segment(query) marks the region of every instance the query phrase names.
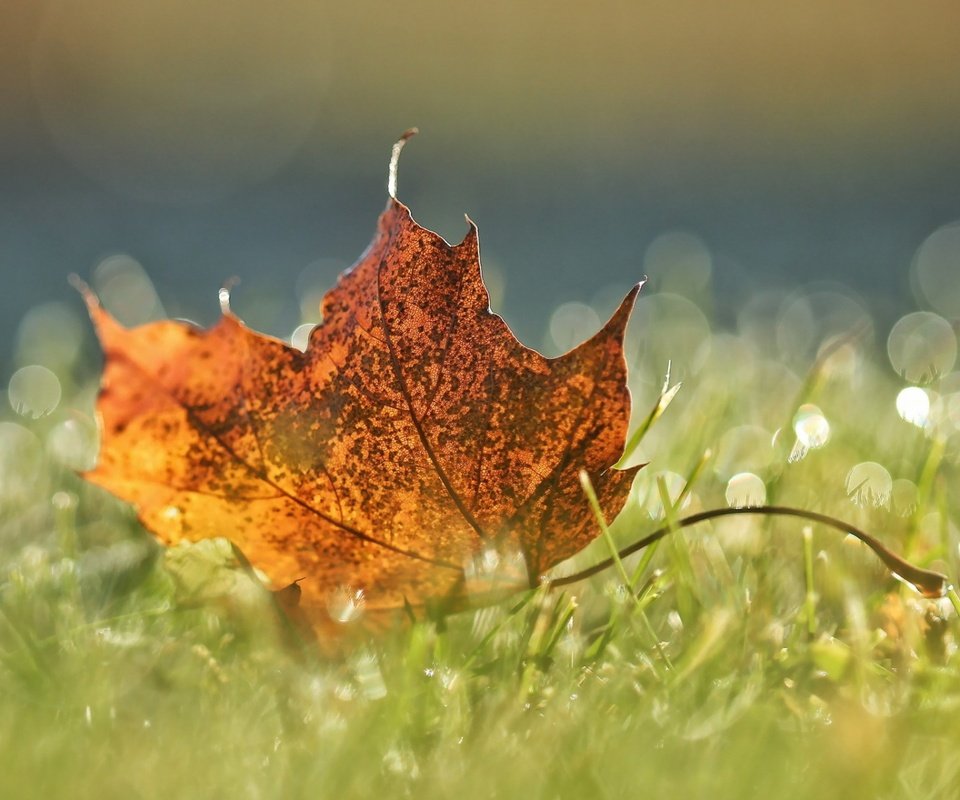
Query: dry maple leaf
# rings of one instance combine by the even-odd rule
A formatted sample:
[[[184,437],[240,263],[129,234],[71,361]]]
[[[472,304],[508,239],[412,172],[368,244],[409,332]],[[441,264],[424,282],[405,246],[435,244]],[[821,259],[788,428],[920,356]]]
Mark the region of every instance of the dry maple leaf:
[[[631,408],[621,341],[638,285],[598,334],[566,355],[551,360],[517,342],[502,319],[490,311],[479,265],[477,229],[472,223],[462,243],[453,245],[418,225],[392,192],[371,246],[322,301],[323,322],[314,329],[305,352],[246,328],[224,303],[222,319],[207,331],[183,322],[161,321],[128,330],[102,309],[91,291],[84,292],[106,359],[98,403],[103,440],[97,467],[84,476],[135,506],[144,525],[166,543],[220,536],[229,538],[278,588],[303,578],[301,608],[318,627],[324,625],[326,600],[339,587],[364,590],[368,611],[441,601],[462,605],[470,591],[471,564],[487,552],[522,554],[522,584],[534,584],[544,571],[577,552],[598,532],[578,479],[580,469],[589,471],[605,514],[612,518],[624,504],[635,469],[612,470],[623,448]]]

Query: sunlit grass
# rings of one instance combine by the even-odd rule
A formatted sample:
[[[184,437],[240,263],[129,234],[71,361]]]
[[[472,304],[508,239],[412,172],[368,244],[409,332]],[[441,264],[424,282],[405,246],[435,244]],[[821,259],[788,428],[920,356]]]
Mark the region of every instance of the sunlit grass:
[[[290,648],[268,599],[216,542],[164,552],[138,527],[129,510],[75,476],[94,456],[92,348],[74,308],[46,307],[28,313],[7,385],[8,401],[0,431],[0,797],[683,797],[955,797],[960,783],[958,620],[948,601],[927,601],[893,579],[860,543],[798,520],[734,517],[681,531],[582,584],[520,595],[495,607],[365,634],[359,601],[346,616],[343,640],[316,655]],[[827,513],[867,530],[893,549],[955,578],[958,572],[957,479],[960,384],[941,317],[908,318],[890,344],[853,299],[818,291],[747,303],[734,327],[711,329],[705,307],[678,295],[652,293],[639,304],[628,342],[637,431],[629,463],[645,462],[624,513],[566,571],[587,566],[672,519],[708,508],[775,503]],[[588,308],[595,323],[610,310],[601,301],[568,305],[545,328],[558,348]],[[663,390],[683,381],[670,403],[653,414]]]

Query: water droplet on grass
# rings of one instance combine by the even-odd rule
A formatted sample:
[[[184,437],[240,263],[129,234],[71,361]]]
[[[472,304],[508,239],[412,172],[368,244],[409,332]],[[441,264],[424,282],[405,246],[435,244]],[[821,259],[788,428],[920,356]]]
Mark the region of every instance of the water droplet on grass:
[[[806,456],[809,450],[821,448],[828,442],[830,435],[830,424],[818,407],[812,404],[805,404],[800,406],[794,417],[793,424],[796,441],[787,460],[791,463],[798,462]]]
[[[67,511],[76,507],[78,499],[76,495],[70,492],[62,491],[56,491],[51,498],[51,504],[57,511]]]
[[[794,431],[798,440],[805,448],[816,449],[825,445],[829,439],[830,433],[830,426],[828,421],[817,406],[810,404],[804,404],[798,410],[794,417]]]
[[[863,462],[854,466],[847,475],[846,482],[846,490],[852,501],[859,506],[887,506],[890,502],[893,486],[892,478],[889,472],[881,465],[875,462]]]
[[[902,420],[921,428],[926,425],[930,411],[930,398],[926,391],[918,387],[907,387],[900,391],[896,400],[896,408]]]
[[[739,508],[763,505],[766,500],[766,488],[763,480],[753,473],[743,472],[735,475],[728,482],[725,495],[728,505],[734,508]]]

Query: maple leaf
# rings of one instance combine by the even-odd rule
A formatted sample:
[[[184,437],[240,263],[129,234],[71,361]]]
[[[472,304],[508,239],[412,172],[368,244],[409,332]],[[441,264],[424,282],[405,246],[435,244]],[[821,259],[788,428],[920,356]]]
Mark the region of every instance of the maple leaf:
[[[367,609],[375,611],[442,600],[460,605],[471,591],[472,564],[486,554],[521,554],[523,567],[515,585],[534,585],[546,570],[577,552],[598,533],[577,474],[587,469],[605,515],[614,517],[625,501],[635,469],[611,469],[622,452],[631,408],[621,342],[638,285],[595,337],[561,357],[549,359],[519,343],[501,318],[490,311],[481,276],[476,226],[456,246],[418,225],[392,192],[371,246],[322,301],[323,322],[313,330],[305,352],[246,328],[224,303],[222,319],[207,331],[184,322],[160,321],[127,330],[105,311],[88,289],[85,297],[106,357],[98,408],[102,433],[99,464],[84,477],[134,505],[143,524],[165,543],[226,536],[277,588],[301,580],[301,609],[320,627],[329,595],[343,587],[365,592]]]

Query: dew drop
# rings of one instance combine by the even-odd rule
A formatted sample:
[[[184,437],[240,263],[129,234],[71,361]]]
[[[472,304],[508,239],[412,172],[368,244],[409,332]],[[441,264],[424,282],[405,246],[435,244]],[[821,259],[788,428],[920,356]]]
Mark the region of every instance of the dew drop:
[[[868,506],[881,507],[889,504],[893,488],[892,477],[885,467],[875,462],[863,462],[854,466],[847,475],[845,487],[847,494],[856,505],[864,507]]]
[[[51,505],[58,511],[69,511],[77,507],[78,497],[74,493],[63,491],[56,491],[51,498]]]
[[[900,418],[909,423],[921,428],[926,425],[930,412],[930,398],[926,391],[918,387],[907,387],[899,392],[896,401],[896,407]]]
[[[731,477],[727,485],[725,495],[728,505],[733,508],[739,508],[761,506],[766,502],[766,488],[762,478],[750,472],[742,472]]]
[[[816,449],[825,445],[830,438],[830,426],[828,421],[817,406],[810,404],[803,404],[798,410],[794,417],[793,425],[795,434],[799,443],[806,449]]]

